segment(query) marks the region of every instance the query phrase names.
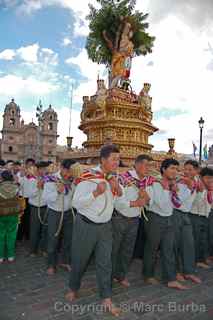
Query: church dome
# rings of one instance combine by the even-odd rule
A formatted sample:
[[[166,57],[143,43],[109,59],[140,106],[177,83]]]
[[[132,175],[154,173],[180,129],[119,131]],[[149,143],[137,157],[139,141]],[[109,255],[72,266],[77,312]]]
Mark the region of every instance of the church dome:
[[[50,104],[48,108],[49,109],[46,109],[43,113],[43,119],[53,120],[57,120],[57,114],[52,107],[51,104]]]
[[[20,114],[20,107],[16,104],[14,99],[11,99],[11,102],[5,106],[5,108],[4,112],[10,112],[8,113],[13,112],[16,114]]]

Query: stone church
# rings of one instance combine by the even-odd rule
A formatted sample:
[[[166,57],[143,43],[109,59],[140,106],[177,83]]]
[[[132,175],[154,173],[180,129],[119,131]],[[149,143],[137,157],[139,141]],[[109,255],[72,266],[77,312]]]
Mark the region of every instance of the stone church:
[[[15,102],[13,98],[10,103],[6,105],[3,116],[3,122],[1,146],[1,158],[5,160],[15,160],[22,161],[28,158],[33,158],[37,161],[42,159],[43,160],[49,160],[56,161],[57,132],[57,128],[58,122],[57,114],[54,110],[51,105],[45,110],[41,114],[39,126],[34,123],[33,120],[30,124],[25,124],[23,119],[21,119],[21,111],[19,106]]]

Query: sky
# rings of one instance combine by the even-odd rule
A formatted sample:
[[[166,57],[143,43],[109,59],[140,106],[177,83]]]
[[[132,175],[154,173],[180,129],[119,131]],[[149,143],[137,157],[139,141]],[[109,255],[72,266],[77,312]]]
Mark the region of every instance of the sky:
[[[2,115],[6,104],[13,98],[20,107],[22,116],[26,122],[36,121],[35,110],[40,98],[45,109],[51,104],[58,114],[59,122],[59,136],[58,143],[64,145],[68,134],[69,122],[70,93],[72,84],[74,89],[71,130],[71,134],[74,138],[73,145],[80,147],[86,137],[78,128],[83,95],[95,95],[97,75],[107,80],[107,73],[104,67],[91,62],[84,47],[89,30],[88,22],[85,18],[89,12],[88,3],[96,4],[96,0],[0,0],[0,127],[2,123]],[[201,116],[205,119],[204,132],[204,142],[209,146],[213,144],[213,31],[213,0],[137,0],[137,9],[145,13],[149,13],[148,22],[150,23],[149,32],[156,37],[153,53],[146,56],[134,58],[131,74],[132,85],[135,92],[139,94],[144,82],[150,82],[152,86],[150,92],[153,99],[153,123],[160,130],[149,139],[154,146],[154,150],[168,150],[168,138],[176,137],[176,151],[191,154],[192,150],[192,141],[199,146],[199,130],[198,121]]]

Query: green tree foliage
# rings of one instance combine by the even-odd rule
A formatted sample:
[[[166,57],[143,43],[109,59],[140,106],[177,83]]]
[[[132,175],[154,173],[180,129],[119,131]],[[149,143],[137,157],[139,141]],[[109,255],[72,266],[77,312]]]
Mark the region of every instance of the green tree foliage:
[[[112,52],[109,48],[103,36],[103,31],[107,32],[107,36],[111,41],[115,49],[118,49],[119,41],[119,36],[122,31],[122,21],[125,19],[131,23],[134,33],[132,40],[134,45],[134,52],[135,56],[144,55],[151,53],[155,38],[149,35],[150,34],[146,31],[149,25],[146,21],[148,15],[138,11],[135,11],[136,0],[96,0],[99,8],[95,8],[93,5],[89,4],[90,12],[88,16],[90,32],[87,39],[86,48],[90,59],[94,62],[110,65],[112,57]]]

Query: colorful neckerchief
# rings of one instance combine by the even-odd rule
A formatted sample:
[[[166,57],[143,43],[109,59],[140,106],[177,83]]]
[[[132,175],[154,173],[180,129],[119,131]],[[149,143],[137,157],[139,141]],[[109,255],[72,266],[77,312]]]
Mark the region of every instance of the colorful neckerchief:
[[[182,203],[176,191],[170,190],[171,199],[172,203],[173,204],[175,208],[180,208],[182,204]]]
[[[212,205],[213,201],[213,191],[207,190],[207,200],[210,205]]]
[[[76,185],[80,183],[81,182],[90,180],[99,179],[103,179],[109,182],[112,177],[117,177],[117,174],[115,173],[109,173],[105,174],[101,171],[92,168],[92,169],[87,170],[79,177],[75,179],[75,183]],[[113,193],[114,196],[117,194]]]
[[[178,195],[177,191],[172,190],[171,187],[171,185],[169,188],[171,201],[174,207],[178,209],[179,208],[181,207],[182,203]],[[164,187],[161,182],[160,180],[159,182],[161,185],[164,190]]]
[[[29,180],[33,180],[37,179],[37,176],[28,174],[27,176],[26,174],[26,178]]]
[[[51,182],[56,183],[62,183],[64,185],[65,191],[65,195],[67,195],[71,189],[71,186],[73,182],[73,178],[65,179],[61,177],[60,179],[59,177],[52,175],[46,175],[42,177],[42,181],[45,183]]]
[[[195,180],[193,180],[193,186],[192,184],[191,194],[192,194],[196,191],[197,191],[199,184],[199,182]],[[185,183],[184,179],[181,179],[176,182],[187,186],[186,181]]]
[[[158,180],[152,176],[147,176],[142,179],[137,179],[137,178],[132,176],[129,170],[126,172],[119,175],[119,182],[120,182],[122,186],[127,187],[133,185],[134,185],[139,189],[144,189],[148,186],[152,186],[151,185]]]

